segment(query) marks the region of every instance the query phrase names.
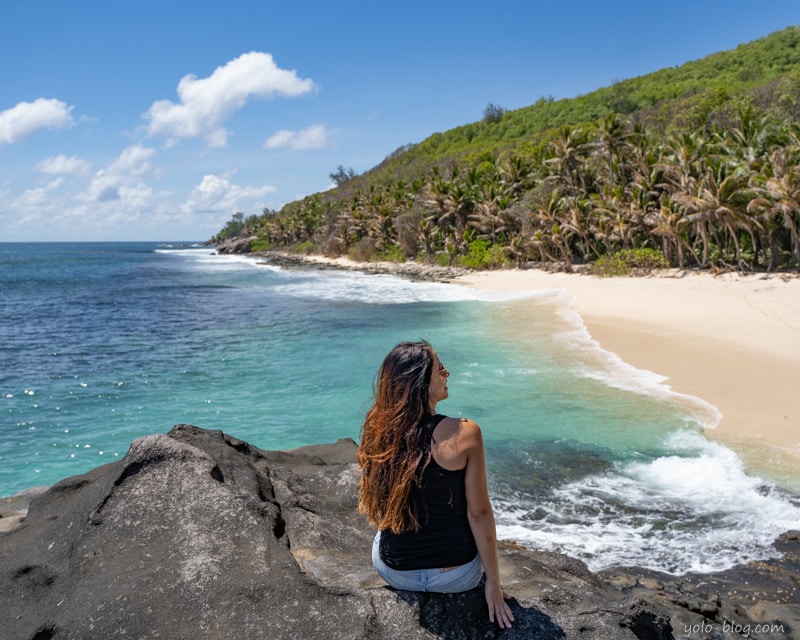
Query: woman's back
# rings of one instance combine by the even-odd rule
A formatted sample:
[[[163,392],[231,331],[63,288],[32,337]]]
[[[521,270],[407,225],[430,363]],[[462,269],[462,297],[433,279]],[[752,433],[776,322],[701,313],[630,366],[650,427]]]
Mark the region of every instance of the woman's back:
[[[425,429],[430,432],[429,439],[426,443],[433,450],[436,442],[447,443],[439,454],[432,455],[421,475],[419,487],[415,487],[412,496],[416,506],[420,529],[401,533],[394,533],[389,530],[383,532],[380,548],[381,556],[388,566],[398,570],[410,570],[462,565],[472,560],[478,552],[468,521],[465,479],[467,467],[454,468],[459,462],[455,444],[454,429],[460,421],[436,415]],[[439,428],[445,420],[451,423]]]

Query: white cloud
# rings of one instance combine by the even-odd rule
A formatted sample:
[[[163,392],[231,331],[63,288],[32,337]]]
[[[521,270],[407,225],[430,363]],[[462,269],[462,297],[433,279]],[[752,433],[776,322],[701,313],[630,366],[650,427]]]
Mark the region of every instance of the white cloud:
[[[71,115],[72,107],[61,101],[54,99],[39,98],[33,102],[21,102],[15,106],[0,113],[0,145],[16,143],[37,130],[44,128],[63,128],[73,125],[74,121]]]
[[[64,179],[60,177],[51,181],[46,186],[26,190],[12,202],[12,210],[17,210],[22,211],[29,215],[47,208],[51,205],[54,199],[54,192],[57,191],[62,184]]]
[[[118,191],[120,200],[124,205],[124,210],[139,212],[147,208],[152,204],[154,197],[154,193],[151,187],[140,182],[131,186],[124,185],[120,187]]]
[[[106,168],[97,172],[88,187],[84,197],[90,201],[103,202],[121,199],[125,193],[125,189],[138,186],[141,178],[152,171],[150,160],[155,153],[154,149],[135,144],[125,149],[116,160]]]
[[[19,240],[156,239],[206,239],[217,233],[229,216],[237,211],[260,211],[269,195],[277,190],[272,186],[237,184],[233,172],[209,174],[186,186],[173,185],[169,190],[160,190],[155,184],[163,179],[156,160],[158,150],[135,143],[120,152],[118,156],[100,170],[79,175],[68,174],[68,170],[85,168],[80,159],[61,156],[49,157],[37,166],[42,184],[14,193],[0,181],[0,237]]]
[[[280,130],[267,139],[264,144],[264,148],[271,149],[289,146],[292,140],[297,134],[297,132],[290,130]]]
[[[35,170],[41,173],[56,175],[82,175],[88,172],[90,168],[90,163],[75,156],[68,157],[62,154],[61,155],[48,157],[35,166]]]
[[[172,141],[182,138],[203,137],[210,147],[219,147],[227,145],[228,132],[222,125],[229,116],[244,106],[250,97],[268,98],[278,95],[293,97],[313,91],[314,85],[311,80],[299,78],[294,70],[285,70],[278,67],[269,53],[251,52],[242,55],[215,70],[209,77],[199,79],[190,74],[183,77],[178,84],[179,103],[163,100],[154,102],[144,116],[148,123],[148,134],[153,135],[164,135]]]
[[[244,201],[260,198],[276,191],[275,187],[268,185],[257,187],[236,185],[230,182],[226,177],[213,175],[205,175],[199,185],[193,189],[187,201],[183,204],[182,209],[185,213],[208,212],[220,212],[233,213],[238,209],[243,207]]]
[[[301,131],[283,130],[277,132],[268,138],[264,144],[264,148],[271,149],[286,147],[292,150],[304,150],[321,149],[328,145],[330,134],[323,125],[314,125]]]

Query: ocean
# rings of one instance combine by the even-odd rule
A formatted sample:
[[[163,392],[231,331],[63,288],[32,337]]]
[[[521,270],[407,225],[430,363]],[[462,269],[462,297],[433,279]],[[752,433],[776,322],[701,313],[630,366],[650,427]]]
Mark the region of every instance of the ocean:
[[[717,411],[700,399],[675,394],[653,373],[637,370],[599,348],[556,292],[490,292],[454,285],[312,267],[278,268],[246,256],[218,256],[208,247],[154,243],[38,243],[0,245],[0,497],[57,481],[123,457],[133,439],[184,423],[223,431],[264,449],[282,449],[358,437],[379,363],[396,342],[425,338],[433,344],[450,373],[450,398],[439,405],[439,412],[474,418],[484,430],[490,486],[500,537],[534,548],[562,551],[585,561],[592,570],[632,564],[671,573],[709,572],[776,555],[771,543],[783,531],[800,528],[800,494],[770,479],[750,474],[735,453],[703,435],[719,418]]]

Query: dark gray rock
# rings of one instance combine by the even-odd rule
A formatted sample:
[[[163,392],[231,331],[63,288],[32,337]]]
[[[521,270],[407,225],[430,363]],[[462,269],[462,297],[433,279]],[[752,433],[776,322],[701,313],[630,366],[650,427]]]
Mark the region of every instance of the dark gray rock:
[[[707,637],[716,640],[730,640],[743,637],[759,640],[800,637],[800,531],[790,531],[781,535],[775,542],[776,549],[781,555],[770,560],[756,561],[711,574],[690,573],[677,576],[632,567],[609,570],[599,573],[598,577],[610,586],[632,597],[644,598],[670,615],[672,625],[678,637]]]
[[[252,242],[258,238],[254,236],[252,237],[240,237],[230,239],[216,245],[215,248],[218,254],[247,254],[251,252]]]
[[[314,255],[295,254],[283,251],[260,251],[253,253],[262,259],[265,264],[296,268],[308,268],[351,271],[373,274],[386,274],[424,281],[449,282],[459,277],[470,273],[471,269],[454,266],[443,266],[408,260],[404,262],[379,261],[371,262],[349,262],[343,264],[318,260]]]
[[[518,638],[612,640],[672,638],[668,619],[652,605],[608,589],[578,561],[558,554],[533,552],[509,545],[500,547],[501,568],[516,620],[513,630],[501,630],[489,622],[482,590],[450,595],[397,592],[386,587],[370,567],[370,547],[373,534],[356,511],[358,470],[355,461],[355,443],[349,440],[286,452],[264,451],[219,432],[179,424],[167,435],[151,435],[135,441],[124,459],[58,483],[32,501],[26,517],[14,530],[0,535],[0,638],[11,640],[144,638],[197,639],[303,638],[314,639]]]

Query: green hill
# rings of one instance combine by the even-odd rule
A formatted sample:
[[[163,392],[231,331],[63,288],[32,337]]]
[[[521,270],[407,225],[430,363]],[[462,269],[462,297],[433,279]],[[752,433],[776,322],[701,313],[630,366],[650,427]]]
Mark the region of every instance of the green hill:
[[[215,240],[238,235],[258,235],[257,248],[286,248],[366,259],[412,259],[479,267],[554,261],[569,269],[575,262],[593,262],[610,271],[623,259],[644,264],[752,269],[798,269],[800,262],[800,27],[791,27],[735,49],[631,79],[568,100],[541,99],[531,106],[510,112],[489,104],[482,120],[440,133],[395,151],[378,166],[357,177],[341,170],[338,188],[248,219],[237,213]]]

